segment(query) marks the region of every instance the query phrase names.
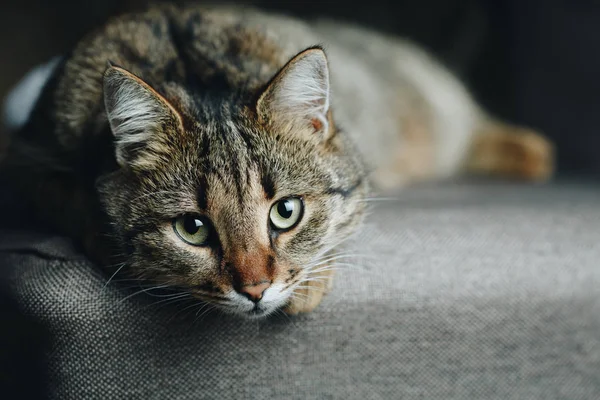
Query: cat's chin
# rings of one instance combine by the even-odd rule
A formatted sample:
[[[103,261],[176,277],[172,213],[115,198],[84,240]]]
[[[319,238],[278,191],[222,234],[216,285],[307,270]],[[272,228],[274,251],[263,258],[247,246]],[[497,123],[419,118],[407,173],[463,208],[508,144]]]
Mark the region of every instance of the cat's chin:
[[[248,309],[243,310],[239,309],[226,309],[225,311],[238,317],[245,319],[253,320],[262,319],[266,318],[275,313],[283,309],[285,303],[279,303],[281,304],[265,305],[258,305]]]
[[[267,317],[277,311],[280,308],[268,308],[265,307],[261,308],[256,308],[241,315],[245,318],[254,320],[257,319],[262,319]]]
[[[234,291],[227,292],[227,301],[219,304],[215,304],[221,311],[234,316],[253,320],[265,318],[283,309],[288,303],[290,299],[291,291],[282,291],[279,284],[274,284],[264,292],[263,299],[256,304],[252,302],[245,297]]]
[[[277,312],[277,311],[283,309],[280,307],[275,307],[273,308],[269,307],[261,307],[263,308],[254,309],[247,311],[236,310],[228,309],[221,309],[222,311],[235,317],[247,320],[253,320],[264,319]]]

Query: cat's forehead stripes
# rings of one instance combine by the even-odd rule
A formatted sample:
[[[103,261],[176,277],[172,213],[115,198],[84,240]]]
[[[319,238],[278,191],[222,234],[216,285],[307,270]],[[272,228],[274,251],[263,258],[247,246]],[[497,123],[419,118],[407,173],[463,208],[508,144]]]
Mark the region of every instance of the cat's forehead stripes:
[[[275,197],[276,191],[275,181],[270,171],[263,170],[261,173],[261,184],[263,188],[265,195],[266,199],[271,200]]]
[[[219,235],[221,245],[226,252],[241,250],[248,251],[255,248],[271,248],[271,243],[269,239],[268,224],[270,202],[265,198],[259,175],[256,168],[248,169],[249,180],[241,194],[235,184],[222,181],[214,176],[208,180],[208,212]],[[236,196],[242,196],[242,201],[236,201]]]
[[[208,181],[205,175],[201,175],[199,178],[199,182],[196,195],[196,198],[198,206],[201,210],[207,210],[208,206],[207,196],[208,186]]]
[[[257,189],[260,189],[261,198],[271,200],[275,197],[277,176],[268,166],[269,162],[266,158],[273,157],[265,152],[256,141],[255,133],[237,125],[241,122],[235,118],[239,111],[225,105],[212,108],[213,113],[211,121],[203,120],[202,135],[201,144],[210,140],[210,147],[203,145],[199,146],[199,156],[203,159],[198,171],[200,176],[198,180],[198,204],[201,209],[206,209],[211,206],[210,193],[213,189],[212,185],[223,186],[229,201],[235,200],[241,206],[258,195]]]

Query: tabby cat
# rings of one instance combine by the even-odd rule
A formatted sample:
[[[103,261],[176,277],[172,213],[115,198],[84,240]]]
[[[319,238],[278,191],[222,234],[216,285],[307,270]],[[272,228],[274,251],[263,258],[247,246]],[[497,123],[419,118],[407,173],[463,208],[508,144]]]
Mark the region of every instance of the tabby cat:
[[[361,225],[369,193],[427,179],[439,179],[467,172],[534,180],[548,179],[553,169],[552,144],[533,131],[498,122],[478,107],[458,80],[421,49],[405,41],[352,26],[324,20],[305,22],[256,10],[192,5],[179,7],[163,5],[116,18],[82,40],[55,68],[25,126],[15,133],[3,166],[40,218],[81,243],[90,258],[102,265],[124,265],[133,278],[178,288],[225,311],[248,317],[263,317],[283,307],[289,313],[308,312],[318,305],[331,280],[326,258]]]

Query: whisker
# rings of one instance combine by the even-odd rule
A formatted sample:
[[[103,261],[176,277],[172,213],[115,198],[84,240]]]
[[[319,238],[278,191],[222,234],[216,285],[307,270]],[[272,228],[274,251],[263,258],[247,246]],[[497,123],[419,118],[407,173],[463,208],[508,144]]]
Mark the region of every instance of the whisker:
[[[365,198],[357,200],[357,202],[369,202],[388,201],[395,201],[399,200],[399,197],[373,197],[371,198]]]
[[[375,277],[379,277],[385,279],[386,279],[387,275],[383,272],[377,269],[365,268],[364,266],[352,264],[338,264],[343,268],[339,268],[336,270],[342,271],[347,267],[354,267],[353,271],[356,271],[367,276]],[[310,277],[311,273],[309,272],[308,276]]]
[[[182,297],[184,298],[169,299],[163,300],[153,303],[150,304],[146,306],[148,308],[156,306],[156,310],[162,309],[166,307],[175,305],[176,304],[180,305],[188,303],[188,302],[193,299],[186,297]],[[161,303],[163,304],[158,304]]]
[[[344,251],[340,251],[336,253],[331,253],[331,251],[337,248],[341,248],[344,243],[348,242],[354,239],[359,235],[360,231],[356,230],[355,232],[339,240],[333,244],[320,251],[314,258],[318,259],[324,256],[330,256],[335,255],[344,254]]]
[[[156,290],[176,292],[182,292],[181,288],[170,285],[165,284],[165,286],[154,286],[154,284],[145,284],[141,281],[136,279],[124,279],[122,280],[113,280],[112,283],[119,284],[120,289],[128,290],[136,288],[144,288],[148,290]],[[130,285],[123,284],[129,282],[135,283]]]
[[[168,287],[168,285],[165,285],[161,286],[156,286],[152,288],[146,289],[148,288],[145,288],[141,290],[127,296],[120,300],[119,299],[119,303],[122,303],[131,298],[142,293],[147,293],[151,290],[161,289],[167,287]]]
[[[195,287],[186,287],[185,290],[187,290],[198,296],[200,296],[211,299],[227,300],[227,298],[225,294],[218,294],[224,292],[216,292],[206,291],[195,289],[193,288]]]
[[[151,297],[158,298],[170,298],[177,295],[177,293],[161,294],[155,294],[150,292],[155,289],[148,289],[147,291],[147,295]]]
[[[199,307],[195,314],[196,316],[197,318],[199,314],[199,313],[211,304],[207,302],[204,302],[201,307]]]
[[[162,300],[157,301],[152,303],[145,307],[147,307],[154,306],[162,303],[166,303],[173,302],[186,299],[192,296],[188,293],[181,293],[179,294],[174,294]]]
[[[299,299],[304,301],[304,300],[309,298],[310,296],[306,294],[302,293],[292,293],[290,296],[291,299]]]
[[[327,282],[327,278],[321,278],[323,279],[315,278],[310,278],[302,281],[301,283],[307,283],[311,282],[318,283],[323,283]],[[306,286],[299,285],[298,288],[307,287],[307,288],[311,286],[305,285]]]
[[[300,329],[290,316],[281,309],[279,309],[275,311],[274,316],[275,314],[278,318],[281,316],[285,317],[285,318],[288,322],[292,324],[295,329]]]
[[[206,296],[204,296],[196,294],[196,295],[200,300],[204,302],[208,302],[218,304],[227,304],[227,302],[226,298],[217,298]]]
[[[340,266],[341,267],[350,267],[358,269],[359,271],[363,271],[367,272],[372,270],[364,266],[358,264],[346,263],[342,262],[338,262],[334,264],[328,264],[319,268],[313,269],[308,269],[307,272],[308,275],[315,274],[331,270],[334,271],[341,270]]]
[[[354,257],[359,258],[370,258],[375,259],[375,256],[363,254],[340,254],[340,255],[329,257],[325,259],[318,260],[312,263],[309,263],[306,267],[310,268],[312,267],[317,266],[343,258],[350,258]]]
[[[126,263],[122,263],[122,264],[110,277],[103,287],[102,291],[103,290],[107,289],[106,288],[115,276],[127,265]]]
[[[204,312],[195,318],[194,322],[195,324],[198,319],[200,319],[201,322],[202,320],[202,318],[214,309],[216,308],[214,305],[207,303],[208,304],[208,308],[206,308]]]
[[[306,268],[306,273],[309,275],[331,270],[337,270],[341,269],[339,267],[344,265],[346,264],[342,262],[339,262],[335,263],[325,263],[321,265],[317,265],[311,268],[307,269]]]
[[[327,254],[327,258],[323,258],[323,255],[314,261],[326,261],[335,257],[373,257],[373,255],[366,253],[360,253],[342,252],[339,252],[335,253],[331,253]]]
[[[302,281],[300,285],[297,286],[297,289],[307,289],[314,288],[310,285],[306,284],[303,283],[308,283],[312,281]]]
[[[335,243],[324,249],[321,252],[318,256],[320,256],[324,255],[328,253],[332,250],[339,247],[346,242],[349,241],[358,235],[359,231],[357,231],[343,238]]]
[[[185,311],[191,308],[195,307],[199,307],[205,304],[207,304],[203,302],[194,302],[194,303],[188,306],[181,309],[174,314],[168,321],[169,322],[173,320],[176,316]]]

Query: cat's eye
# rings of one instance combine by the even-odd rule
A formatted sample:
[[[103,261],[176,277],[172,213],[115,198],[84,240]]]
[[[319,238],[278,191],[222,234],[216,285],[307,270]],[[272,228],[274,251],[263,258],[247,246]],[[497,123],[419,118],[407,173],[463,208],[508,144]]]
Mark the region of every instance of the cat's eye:
[[[204,245],[208,242],[210,235],[210,230],[211,230],[209,222],[203,217],[194,215],[185,215],[187,216],[182,216],[174,220],[173,227],[177,235],[185,242],[191,245],[198,246]]]
[[[292,228],[301,220],[303,213],[303,204],[301,198],[289,197],[277,201],[271,208],[269,218],[270,216],[270,221],[273,228],[280,231],[285,231]]]

